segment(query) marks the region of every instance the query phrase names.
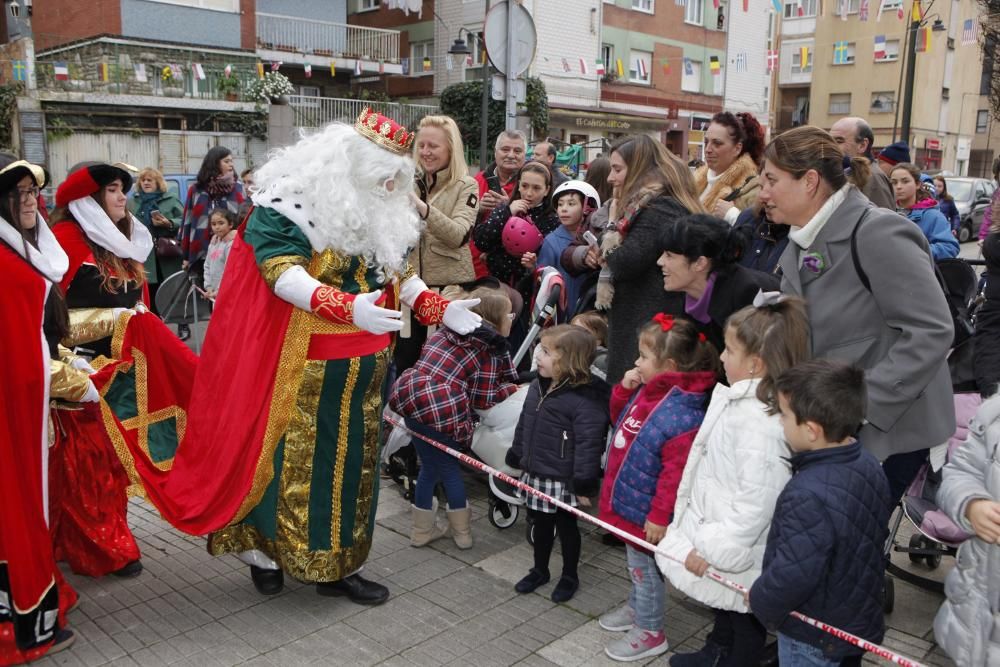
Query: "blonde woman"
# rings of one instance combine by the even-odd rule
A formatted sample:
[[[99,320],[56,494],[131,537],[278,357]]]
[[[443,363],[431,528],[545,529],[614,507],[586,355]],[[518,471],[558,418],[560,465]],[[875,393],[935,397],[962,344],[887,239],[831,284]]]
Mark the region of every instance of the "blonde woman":
[[[155,246],[144,264],[150,295],[150,302],[155,303],[155,294],[159,283],[174,273],[181,270],[182,262],[180,244],[175,240],[183,218],[183,205],[177,196],[169,190],[161,172],[153,168],[145,168],[138,174],[137,186],[128,198],[128,208],[135,217],[147,227],[154,239]]]
[[[412,196],[415,208],[426,224],[419,243],[410,256],[411,265],[431,289],[439,290],[449,285],[469,282],[475,279],[469,243],[469,233],[479,209],[478,184],[468,173],[463,144],[458,127],[453,119],[447,116],[426,116],[419,124],[414,143],[414,160],[417,165],[417,191]],[[426,328],[411,318],[408,337],[405,329],[397,344],[395,358],[397,371],[401,372],[415,363],[427,334]]]

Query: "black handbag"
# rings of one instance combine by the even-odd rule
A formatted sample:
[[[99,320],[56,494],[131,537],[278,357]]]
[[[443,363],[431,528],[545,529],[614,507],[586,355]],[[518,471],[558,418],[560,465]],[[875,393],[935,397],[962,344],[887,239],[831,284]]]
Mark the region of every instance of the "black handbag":
[[[180,243],[175,239],[164,237],[155,239],[155,253],[158,258],[165,259],[176,259],[184,257]]]

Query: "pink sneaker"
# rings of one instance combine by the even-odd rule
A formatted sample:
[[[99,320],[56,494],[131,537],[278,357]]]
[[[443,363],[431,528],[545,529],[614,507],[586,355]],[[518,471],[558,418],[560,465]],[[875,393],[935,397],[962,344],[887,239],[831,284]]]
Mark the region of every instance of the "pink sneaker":
[[[605,650],[606,655],[615,661],[628,662],[642,660],[663,654],[668,650],[668,643],[662,630],[655,633],[633,626],[625,635],[609,644]]]

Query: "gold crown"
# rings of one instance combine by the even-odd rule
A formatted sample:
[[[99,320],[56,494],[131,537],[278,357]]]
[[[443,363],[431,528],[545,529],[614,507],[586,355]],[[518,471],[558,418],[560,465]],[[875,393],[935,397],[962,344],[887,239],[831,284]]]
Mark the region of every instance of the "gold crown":
[[[404,127],[391,119],[370,109],[369,107],[365,107],[359,116],[354,127],[360,134],[383,147],[399,155],[407,155],[410,151],[414,138],[414,134],[410,132]]]

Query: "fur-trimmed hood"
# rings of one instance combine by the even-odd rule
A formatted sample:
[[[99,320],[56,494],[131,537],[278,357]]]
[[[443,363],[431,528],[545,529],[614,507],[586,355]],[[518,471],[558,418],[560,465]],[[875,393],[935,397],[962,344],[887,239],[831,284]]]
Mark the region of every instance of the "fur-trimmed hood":
[[[701,167],[694,173],[695,189],[702,203],[711,214],[719,201],[739,189],[739,195],[733,203],[741,210],[753,204],[756,199],[759,185],[756,179],[759,169],[749,154],[744,153],[724,172],[709,186],[709,170],[707,165]]]

